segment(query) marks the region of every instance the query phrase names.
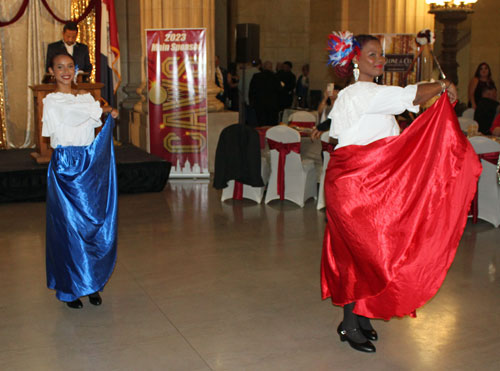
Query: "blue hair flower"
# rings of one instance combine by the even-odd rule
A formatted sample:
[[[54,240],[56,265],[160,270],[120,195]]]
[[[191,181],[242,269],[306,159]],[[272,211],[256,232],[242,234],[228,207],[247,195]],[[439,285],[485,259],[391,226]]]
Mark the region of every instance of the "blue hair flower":
[[[328,64],[334,67],[340,66],[341,67],[347,66],[351,61],[355,55],[359,55],[361,49],[353,34],[348,31],[339,32],[333,31],[328,37],[328,45],[327,49],[329,52],[329,59]]]

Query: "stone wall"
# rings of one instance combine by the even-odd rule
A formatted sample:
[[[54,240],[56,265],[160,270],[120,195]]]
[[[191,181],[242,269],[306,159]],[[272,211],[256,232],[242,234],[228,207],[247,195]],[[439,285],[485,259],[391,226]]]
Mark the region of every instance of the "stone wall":
[[[338,84],[339,80],[334,73],[332,68],[327,66],[328,56],[326,51],[327,39],[328,35],[331,31],[341,29],[342,16],[341,5],[343,0],[310,0],[310,9],[311,19],[309,39],[310,51],[309,59],[310,67],[310,88],[316,90],[324,90],[328,82],[334,82]]]
[[[469,74],[469,79],[472,78],[477,67],[481,62],[487,62],[490,66],[497,88],[500,89],[500,33],[497,28],[500,20],[500,4],[498,0],[479,0],[476,5],[474,14],[470,15],[471,21],[471,38],[470,43],[469,66],[468,70]]]
[[[282,62],[288,60],[293,63],[293,71],[298,77],[301,73],[301,66],[310,60],[309,56],[310,0],[255,0],[251,1],[245,0],[233,0],[232,26],[242,23],[255,23],[260,25],[260,56],[263,61],[270,60],[274,64],[278,61]],[[231,60],[235,60],[236,51],[234,44],[230,46]]]

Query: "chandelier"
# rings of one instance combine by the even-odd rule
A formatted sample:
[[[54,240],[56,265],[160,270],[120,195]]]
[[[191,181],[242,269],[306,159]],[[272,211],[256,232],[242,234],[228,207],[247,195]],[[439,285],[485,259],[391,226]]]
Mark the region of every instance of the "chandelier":
[[[450,12],[459,11],[468,13],[472,13],[474,5],[478,0],[426,0],[426,3],[430,5],[430,9],[429,13],[433,13]]]

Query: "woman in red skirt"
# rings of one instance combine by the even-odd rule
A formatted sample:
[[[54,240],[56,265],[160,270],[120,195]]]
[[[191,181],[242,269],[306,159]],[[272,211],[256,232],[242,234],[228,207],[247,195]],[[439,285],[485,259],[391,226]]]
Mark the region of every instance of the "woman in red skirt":
[[[415,315],[415,310],[427,302],[439,289],[451,264],[466,223],[468,209],[475,192],[481,168],[473,149],[461,131],[450,103],[456,101],[456,87],[447,80],[402,87],[378,85],[373,81],[384,72],[385,60],[379,40],[371,35],[353,36],[349,33],[333,33],[330,37],[330,62],[339,71],[353,73],[356,82],[341,91],[329,116],[332,121],[330,136],[339,140],[326,171],[325,190],[328,223],[325,234],[321,267],[322,299],[330,297],[333,303],[344,307],[344,317],[337,330],[342,341],[346,341],[357,351],[376,352],[372,341],[379,337],[370,323],[370,318],[390,319],[395,316]],[[442,93],[441,98],[414,121],[401,135],[394,116],[406,110],[418,112],[419,105]]]

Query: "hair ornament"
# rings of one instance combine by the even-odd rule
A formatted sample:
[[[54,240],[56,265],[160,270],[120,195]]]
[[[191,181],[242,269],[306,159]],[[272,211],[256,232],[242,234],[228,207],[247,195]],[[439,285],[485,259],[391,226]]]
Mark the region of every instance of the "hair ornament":
[[[360,54],[360,47],[354,36],[351,32],[347,31],[343,31],[339,32],[333,31],[328,37],[328,45],[327,49],[329,52],[329,59],[328,64],[334,67],[344,67],[349,65],[354,56]]]
[[[75,72],[73,80],[74,83],[77,84],[77,81],[78,75],[84,73],[84,71],[79,69],[79,67],[77,63],[75,66]]]
[[[416,43],[420,46],[426,45],[429,44],[433,44],[435,41],[435,34],[429,29],[425,29],[418,32],[418,33],[416,37]]]

